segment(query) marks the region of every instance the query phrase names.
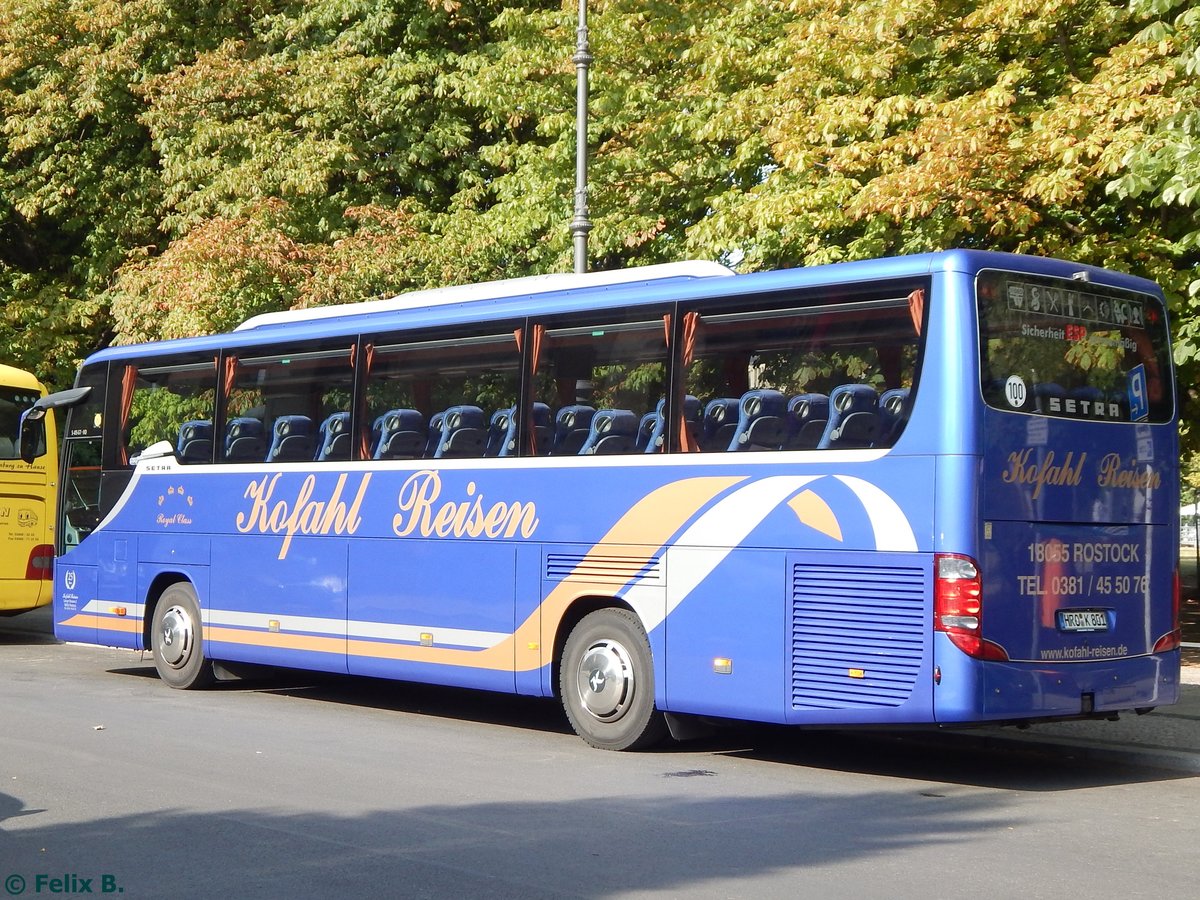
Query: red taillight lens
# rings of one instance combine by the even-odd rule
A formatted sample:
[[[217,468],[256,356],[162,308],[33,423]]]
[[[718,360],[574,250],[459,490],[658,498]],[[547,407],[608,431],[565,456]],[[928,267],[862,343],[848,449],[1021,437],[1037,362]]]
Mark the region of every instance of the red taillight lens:
[[[1007,660],[1008,656],[1003,648],[982,638],[981,631],[983,610],[981,577],[977,563],[968,556],[953,554],[935,554],[934,612],[934,629],[945,633],[956,646],[971,657],[988,660]]]
[[[27,565],[26,580],[53,580],[53,547],[49,545],[38,545],[31,552]]]
[[[1180,648],[1182,640],[1180,616],[1181,592],[1181,578],[1178,565],[1174,573],[1172,604],[1172,630],[1158,639],[1155,643],[1152,652],[1157,653],[1166,652]]]

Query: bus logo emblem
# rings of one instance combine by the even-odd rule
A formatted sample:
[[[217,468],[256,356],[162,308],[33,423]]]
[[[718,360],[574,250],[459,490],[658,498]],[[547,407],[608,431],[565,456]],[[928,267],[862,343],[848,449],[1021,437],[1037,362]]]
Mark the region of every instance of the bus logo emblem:
[[[67,569],[64,574],[64,585],[67,590],[72,591],[76,588],[76,572],[72,569]]]

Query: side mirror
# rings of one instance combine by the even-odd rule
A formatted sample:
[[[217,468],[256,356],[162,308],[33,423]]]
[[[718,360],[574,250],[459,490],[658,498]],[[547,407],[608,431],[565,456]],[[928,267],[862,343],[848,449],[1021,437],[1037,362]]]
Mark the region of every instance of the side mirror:
[[[84,401],[91,393],[91,385],[54,393],[41,398],[29,409],[22,413],[19,425],[19,435],[20,457],[28,464],[32,464],[35,459],[46,452],[45,416],[49,410],[72,407]]]

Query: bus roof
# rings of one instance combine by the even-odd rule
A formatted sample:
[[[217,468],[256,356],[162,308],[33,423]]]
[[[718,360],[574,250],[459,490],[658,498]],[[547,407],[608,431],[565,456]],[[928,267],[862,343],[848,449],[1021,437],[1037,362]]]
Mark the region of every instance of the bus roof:
[[[45,391],[44,387],[34,374],[26,370],[0,363],[0,384],[12,387],[35,389]]]
[[[926,278],[937,272],[974,274],[985,268],[1000,268],[1088,281],[1161,295],[1159,288],[1151,281],[1084,264],[1041,257],[975,250],[945,251],[735,275],[730,270],[714,262],[675,263],[583,274],[552,274],[411,292],[384,299],[255,315],[230,333],[105,348],[89,357],[88,362],[156,355],[165,352],[214,352],[222,348],[249,347],[276,340],[301,340],[354,335],[361,331],[379,331],[522,318],[533,315],[555,315],[580,310],[597,310],[721,297],[732,298],[866,282]]]
[[[394,296],[390,298],[261,314],[247,320],[234,330],[239,331],[272,325],[311,321],[324,318],[373,313],[407,311],[451,304],[500,299],[630,283],[732,276],[734,272],[719,263],[700,261],[685,261],[618,270],[600,271],[580,274],[556,273],[415,291]]]

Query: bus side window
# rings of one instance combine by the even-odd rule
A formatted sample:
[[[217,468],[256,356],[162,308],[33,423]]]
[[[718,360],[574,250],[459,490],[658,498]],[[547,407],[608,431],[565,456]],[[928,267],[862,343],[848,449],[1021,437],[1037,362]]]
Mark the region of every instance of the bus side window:
[[[700,452],[726,452],[884,447],[893,445],[907,421],[918,341],[906,292],[899,288],[838,308],[824,298],[799,294],[779,298],[775,304],[690,311],[685,316],[697,315],[683,379],[686,392],[704,402],[698,442]],[[886,408],[880,408],[880,391],[889,399]]]
[[[363,458],[388,459],[440,459],[515,456],[515,411],[519,393],[521,354],[515,338],[516,323],[510,328],[484,332],[463,330],[459,335],[424,341],[405,334],[370,336],[371,358],[360,402],[362,412],[357,441]]]
[[[284,464],[308,464],[350,459],[351,445],[350,424],[355,372],[354,366],[355,348],[347,341],[321,341],[283,347],[264,348],[251,357],[225,357],[226,385],[225,425],[222,459],[227,462],[266,462]]]
[[[661,415],[660,405],[665,394],[668,350],[662,314],[638,309],[636,317],[622,318],[619,313],[598,321],[594,315],[547,323],[533,384],[534,400],[548,408],[550,419],[549,455],[598,456],[652,452],[661,448],[661,434],[656,417]],[[539,443],[537,453],[547,452]]]
[[[214,356],[192,354],[184,357],[156,358],[120,367],[116,375],[119,392],[120,440],[117,461],[121,466],[131,464],[139,453],[156,443],[166,441],[174,448],[177,456],[184,464],[212,462],[211,422],[214,414],[216,394],[216,365]]]

